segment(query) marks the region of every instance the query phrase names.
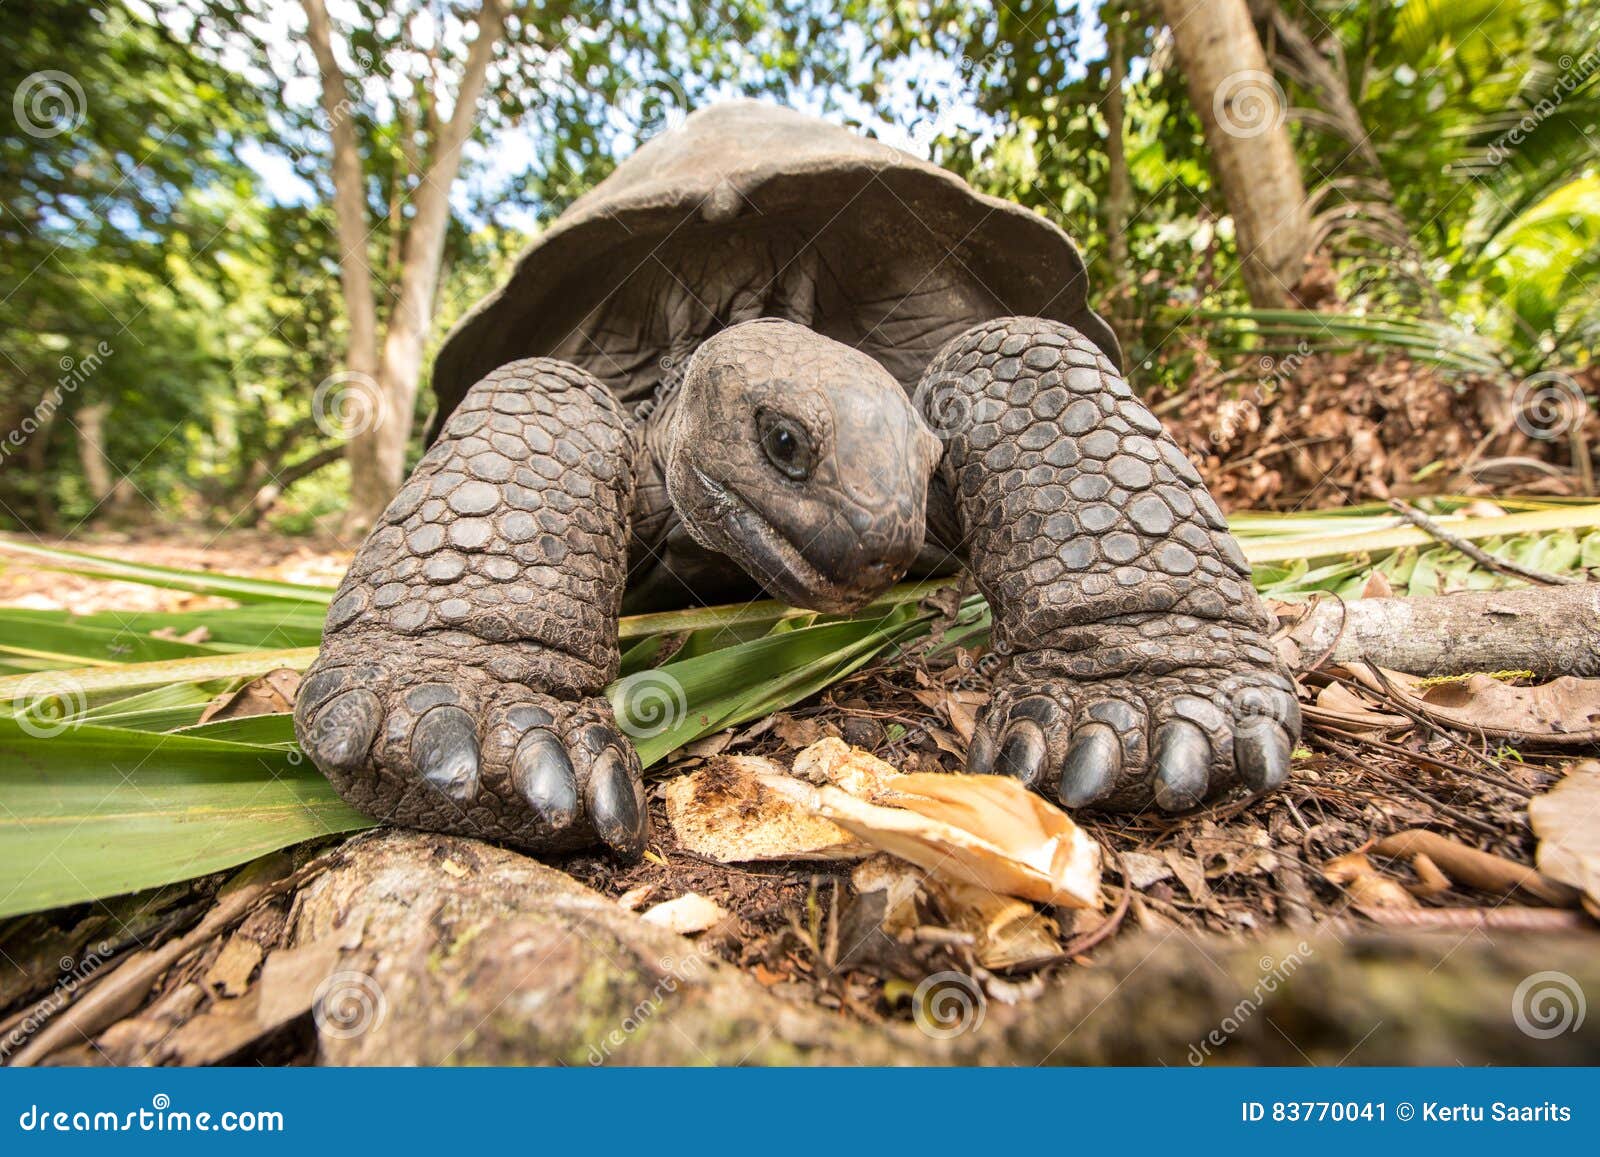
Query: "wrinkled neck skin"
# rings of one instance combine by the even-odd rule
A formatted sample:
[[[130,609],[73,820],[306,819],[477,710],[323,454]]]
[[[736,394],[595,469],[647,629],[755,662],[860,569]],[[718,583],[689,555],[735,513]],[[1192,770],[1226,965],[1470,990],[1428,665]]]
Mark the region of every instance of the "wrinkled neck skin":
[[[704,342],[691,360],[681,386],[638,418],[633,577],[671,569],[687,595],[697,576],[717,590],[715,563],[725,559],[772,597],[805,608],[833,612],[854,610],[884,592],[904,575],[924,545],[928,483],[942,449],[897,382],[872,358],[793,323],[764,319],[730,327]]]

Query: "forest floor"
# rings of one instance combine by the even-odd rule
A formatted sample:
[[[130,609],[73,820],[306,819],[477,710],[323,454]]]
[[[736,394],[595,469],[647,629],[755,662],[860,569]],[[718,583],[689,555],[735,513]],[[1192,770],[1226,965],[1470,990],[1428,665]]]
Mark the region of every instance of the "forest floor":
[[[799,750],[832,735],[906,770],[959,770],[974,717],[989,689],[974,655],[958,647],[930,658],[927,642],[859,670],[812,701],[693,744],[650,771],[653,837],[647,858],[627,869],[595,855],[573,855],[556,865],[595,890],[639,911],[692,893],[713,901],[727,913],[701,934],[702,949],[738,967],[775,995],[868,1022],[906,1020],[916,978],[952,971],[980,975],[990,1000],[1024,1002],[1063,972],[1089,966],[1121,936],[1138,932],[1251,938],[1281,929],[1300,934],[1360,926],[1437,932],[1440,961],[1475,936],[1573,931],[1595,937],[1596,927],[1567,897],[1547,893],[1533,871],[1536,845],[1527,803],[1560,780],[1573,750],[1522,748],[1447,726],[1330,673],[1313,675],[1305,698],[1329,710],[1310,711],[1289,784],[1264,798],[1223,801],[1188,815],[1079,816],[1080,823],[1105,848],[1109,904],[1100,909],[1042,911],[1021,926],[974,937],[969,918],[924,895],[916,904],[911,927],[881,936],[882,902],[852,886],[853,862],[717,863],[682,846],[665,811],[664,783],[680,775],[721,766],[728,756],[764,756],[786,767]],[[171,531],[81,536],[74,548],[135,561],[305,582],[334,583],[350,557],[332,544],[235,531],[212,537]],[[199,610],[206,602],[180,592],[9,567],[0,572],[0,604],[77,610]],[[168,996],[216,968],[220,944],[162,982]],[[1393,841],[1420,829],[1443,839],[1424,854]]]
[[[636,913],[692,894],[714,902],[722,913],[698,934],[700,950],[732,965],[778,1001],[861,1025],[919,1021],[920,979],[957,973],[978,978],[991,1004],[1022,1006],[1053,991],[1095,992],[1084,978],[1154,938],[1241,945],[1251,956],[1275,934],[1431,933],[1418,962],[1426,975],[1473,949],[1517,945],[1530,933],[1574,934],[1591,955],[1600,935],[1573,892],[1538,874],[1529,807],[1595,746],[1541,746],[1451,724],[1336,667],[1302,677],[1306,727],[1288,784],[1262,799],[1226,799],[1188,815],[1076,816],[1106,852],[1103,908],[1014,910],[984,928],[926,888],[889,925],[884,892],[864,889],[856,861],[720,863],[683,846],[666,811],[665,783],[689,773],[726,771],[730,757],[764,757],[783,767],[816,741],[835,736],[905,771],[958,771],[989,684],[975,654],[928,641],[863,667],[815,699],[690,745],[649,772],[653,834],[645,860],[625,869],[598,855],[569,855],[554,866]],[[1504,387],[1468,381],[1444,385],[1418,366],[1320,357],[1254,382],[1219,374],[1156,406],[1226,507],[1287,510],[1425,493],[1485,494],[1511,486],[1531,495],[1593,492],[1571,463],[1587,459],[1595,418],[1555,440],[1516,422]],[[327,1054],[328,1034],[259,1037],[232,1029],[185,1045],[182,1024],[250,989],[251,961],[289,950],[294,905],[259,910],[230,940],[220,937],[159,977],[140,1014],[61,1059],[308,1061]],[[131,561],[333,586],[353,553],[333,538],[284,538],[267,532],[174,527],[80,534],[66,546]],[[0,568],[0,605],[76,612],[201,610],[219,601],[158,588],[11,566]],[[137,904],[156,944],[190,929],[219,878]],[[0,932],[0,951],[15,952],[18,935],[35,939],[43,962],[77,950],[64,925],[42,940],[32,924]],[[1257,1041],[1253,1055],[1307,1060],[1283,1032]],[[23,1015],[12,991],[0,984],[0,1028]],[[469,854],[432,849],[447,870]],[[1122,1059],[1149,1062],[1150,1050],[1131,1047]],[[92,935],[93,920],[81,921],[72,936]]]

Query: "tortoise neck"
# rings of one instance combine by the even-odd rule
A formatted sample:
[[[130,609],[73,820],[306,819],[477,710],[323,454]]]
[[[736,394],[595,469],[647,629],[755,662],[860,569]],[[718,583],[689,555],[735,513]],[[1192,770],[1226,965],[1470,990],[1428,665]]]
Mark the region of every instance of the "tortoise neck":
[[[665,482],[670,425],[679,407],[682,392],[676,387],[682,377],[675,377],[661,383],[652,395],[634,407],[633,418],[635,489],[630,523],[636,551],[641,547],[656,548],[663,542],[677,520]]]

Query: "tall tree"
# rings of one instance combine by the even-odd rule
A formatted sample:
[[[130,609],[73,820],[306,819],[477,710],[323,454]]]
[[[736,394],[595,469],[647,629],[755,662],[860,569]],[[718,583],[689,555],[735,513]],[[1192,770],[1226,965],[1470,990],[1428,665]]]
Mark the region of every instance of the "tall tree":
[[[1103,207],[1107,260],[1115,279],[1108,310],[1111,322],[1125,348],[1130,348],[1129,296],[1131,277],[1127,231],[1133,200],[1126,150],[1125,86],[1128,78],[1127,57],[1128,30],[1126,20],[1119,4],[1109,3],[1101,10],[1107,33],[1107,62],[1105,92],[1101,107],[1106,124],[1107,189]]]
[[[334,52],[332,27],[323,0],[303,0],[308,37],[320,75],[323,111],[332,143],[332,169],[342,289],[350,328],[347,368],[373,392],[349,398],[359,412],[347,450],[351,490],[346,529],[361,529],[374,520],[402,480],[425,345],[430,332],[450,216],[450,192],[460,171],[462,148],[473,131],[491,60],[505,28],[505,0],[484,0],[475,22],[476,32],[461,73],[449,119],[430,115],[425,139],[418,141],[414,125],[406,143],[427,165],[411,194],[412,212],[399,243],[398,289],[380,349],[375,291],[367,249],[370,227],[362,162],[352,117],[349,83]],[[436,93],[429,109],[438,109]]]
[[[1246,0],[1162,0],[1162,9],[1172,33],[1174,52],[1185,77],[1193,108],[1201,122],[1220,186],[1235,224],[1243,278],[1252,303],[1261,309],[1287,306],[1304,269],[1312,233],[1307,198],[1289,132],[1284,97],[1270,70]]]

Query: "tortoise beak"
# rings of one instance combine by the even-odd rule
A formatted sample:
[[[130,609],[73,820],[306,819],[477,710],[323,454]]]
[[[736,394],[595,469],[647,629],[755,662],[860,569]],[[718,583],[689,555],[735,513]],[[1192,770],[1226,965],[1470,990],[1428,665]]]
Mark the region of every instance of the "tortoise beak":
[[[786,536],[758,506],[731,484],[716,481],[696,466],[686,473],[697,493],[679,508],[691,515],[684,522],[694,537],[708,547],[730,556],[775,598],[793,606],[830,613],[846,613],[860,608],[894,584],[906,567],[892,562],[875,561],[852,568],[850,580],[830,576],[808,553]],[[811,545],[810,554],[821,554]]]

